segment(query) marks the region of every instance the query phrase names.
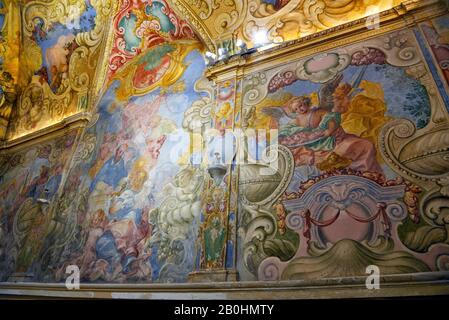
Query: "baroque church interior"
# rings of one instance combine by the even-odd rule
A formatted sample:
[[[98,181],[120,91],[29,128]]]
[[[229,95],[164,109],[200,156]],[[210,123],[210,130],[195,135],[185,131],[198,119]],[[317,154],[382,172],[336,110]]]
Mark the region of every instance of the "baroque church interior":
[[[437,0],[0,0],[0,296],[122,298],[169,298],[185,294],[192,298],[261,299],[449,295],[449,3]],[[366,280],[372,272],[381,276],[379,288],[369,290]]]

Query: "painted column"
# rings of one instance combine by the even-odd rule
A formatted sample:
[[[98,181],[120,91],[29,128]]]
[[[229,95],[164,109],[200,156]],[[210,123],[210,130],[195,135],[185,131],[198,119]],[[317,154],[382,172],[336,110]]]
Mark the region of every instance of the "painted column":
[[[215,281],[236,281],[238,277],[236,270],[236,225],[238,188],[238,173],[236,160],[237,146],[237,137],[234,133],[236,128],[240,126],[240,99],[241,83],[238,65],[219,79],[215,79],[215,102],[211,117],[211,133],[204,136],[207,146],[207,167],[205,175],[205,183],[203,199],[203,208],[198,234],[195,271],[190,274],[189,278],[190,282]]]

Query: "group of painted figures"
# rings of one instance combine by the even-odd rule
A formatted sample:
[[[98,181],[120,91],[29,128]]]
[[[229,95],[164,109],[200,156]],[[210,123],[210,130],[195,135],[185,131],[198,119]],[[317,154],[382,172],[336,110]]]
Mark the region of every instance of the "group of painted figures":
[[[290,99],[283,107],[283,114],[293,119],[286,124],[280,126],[279,134],[281,143],[290,149],[294,157],[296,167],[305,166],[314,166],[322,171],[326,171],[345,168],[347,167],[356,171],[382,173],[382,169],[376,159],[376,148],[373,142],[368,139],[347,133],[342,126],[342,114],[346,113],[351,107],[351,99],[359,89],[347,83],[342,82],[343,76],[339,74],[336,78],[326,84],[321,88],[319,105],[315,106],[309,96],[296,96]],[[264,112],[271,113],[267,107]]]

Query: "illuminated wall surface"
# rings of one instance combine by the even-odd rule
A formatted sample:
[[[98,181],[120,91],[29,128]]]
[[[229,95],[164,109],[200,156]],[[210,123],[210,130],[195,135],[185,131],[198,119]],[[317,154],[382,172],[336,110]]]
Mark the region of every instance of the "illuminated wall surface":
[[[368,265],[378,265],[382,274],[412,274],[449,270],[449,16],[443,3],[436,1],[411,2],[363,0],[314,1],[286,0],[230,1],[215,8],[209,1],[117,1],[81,0],[25,1],[19,6],[14,0],[0,2],[0,281],[65,282],[67,265],[78,265],[82,283],[180,283],[227,272],[228,280],[292,280],[363,276]],[[238,37],[250,48],[255,45],[251,35],[263,29],[269,42],[283,45],[207,68],[204,57],[206,51],[217,53]],[[278,143],[274,172],[261,160],[268,140],[272,147]],[[228,163],[216,180],[209,173],[215,151]],[[359,28],[367,15],[380,12],[380,28]],[[241,162],[235,153],[240,142],[249,147]],[[247,129],[252,133],[237,142],[231,133]],[[341,40],[329,39],[335,33]]]

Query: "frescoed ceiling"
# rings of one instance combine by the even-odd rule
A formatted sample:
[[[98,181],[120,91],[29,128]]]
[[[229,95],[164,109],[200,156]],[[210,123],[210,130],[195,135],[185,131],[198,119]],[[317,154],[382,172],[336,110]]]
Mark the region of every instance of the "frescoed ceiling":
[[[158,87],[165,87],[174,83],[182,74],[186,66],[183,63],[184,58],[192,49],[202,47],[201,43],[196,36],[193,30],[186,21],[178,17],[165,0],[150,1],[140,0],[136,1],[122,1],[117,13],[113,20],[113,32],[112,47],[108,60],[107,83],[117,80],[121,82],[117,90],[117,95],[120,100],[125,100],[132,95],[143,95]]]
[[[6,133],[8,123],[12,110],[13,104],[16,98],[15,85],[17,81],[19,68],[19,60],[18,56],[19,48],[19,40],[20,12],[13,0],[4,0],[0,2],[0,140],[3,139]]]
[[[222,1],[212,0],[171,0],[175,10],[188,19],[189,23],[196,29],[208,47],[212,51],[218,47],[220,43],[229,39],[234,36],[246,42],[248,47],[252,47],[254,34],[264,31],[271,42],[281,42],[295,39],[331,28],[335,26],[390,9],[405,1],[399,0],[226,0]]]
[[[18,96],[17,105],[11,110],[6,140],[12,140],[55,124],[70,116],[84,112],[89,109],[94,97],[99,90],[98,84],[103,82],[96,75],[101,76],[104,49],[108,33],[111,14],[114,12],[115,2],[98,0],[53,0],[49,1],[10,1],[10,5],[6,7],[6,26],[17,28],[16,36],[11,36],[11,32],[8,28],[8,44],[17,42],[15,53],[16,63],[20,71],[15,79],[14,72],[10,72],[15,81]],[[17,16],[13,24],[9,21]],[[18,15],[10,15],[17,10]],[[8,70],[15,70],[9,65]]]

